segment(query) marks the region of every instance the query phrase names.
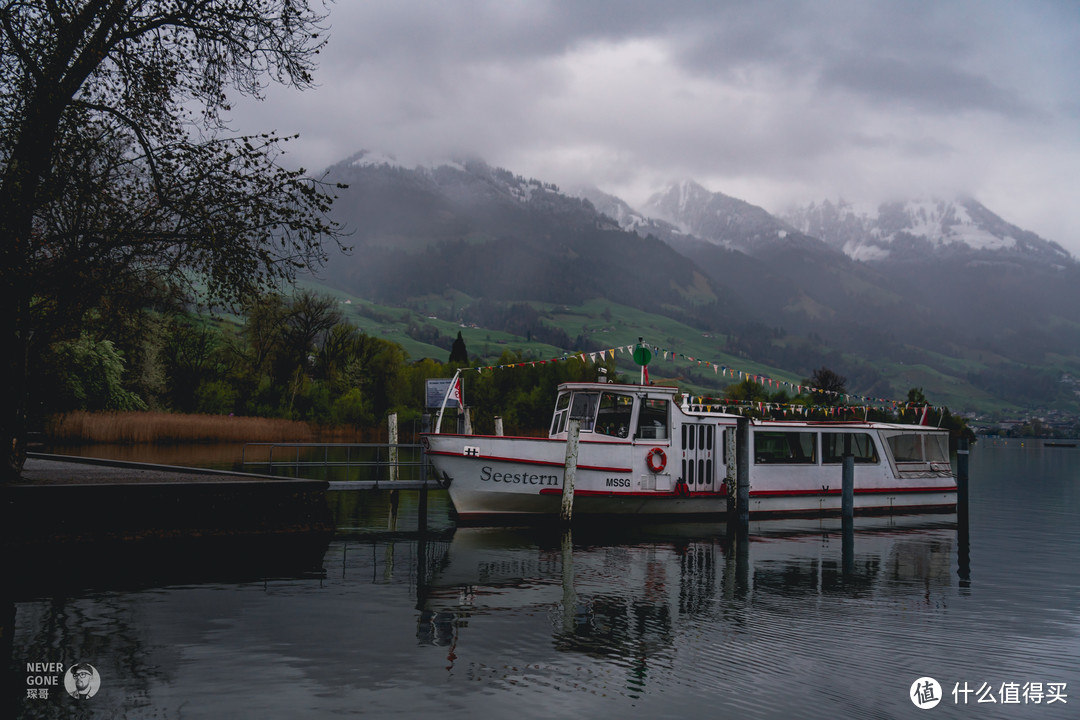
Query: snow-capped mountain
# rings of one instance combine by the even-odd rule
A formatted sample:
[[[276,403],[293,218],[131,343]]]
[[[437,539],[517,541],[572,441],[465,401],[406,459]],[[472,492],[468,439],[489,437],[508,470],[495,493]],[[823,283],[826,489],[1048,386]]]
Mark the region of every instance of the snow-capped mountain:
[[[400,162],[392,155],[368,151],[361,151],[329,170],[335,174],[364,173],[366,178],[381,177],[385,181],[391,176],[411,181],[415,185],[436,189],[443,197],[466,204],[503,200],[526,205],[539,203],[551,205],[565,204],[579,210],[581,201],[562,192],[556,185],[517,175],[505,169],[493,167],[479,159],[453,158],[412,165]]]
[[[638,234],[643,237],[651,235],[666,242],[670,245],[678,245],[680,240],[686,239],[687,234],[674,224],[658,218],[648,216],[634,209],[621,198],[604,192],[592,186],[574,189],[571,194],[589,201],[598,212],[614,221],[620,229]]]
[[[821,239],[854,259],[868,261],[921,259],[928,256],[973,253],[1051,264],[1069,264],[1075,261],[1060,245],[1008,223],[974,199],[959,198],[954,200],[930,199],[886,203],[873,210],[858,209],[843,201],[814,203],[789,210],[782,215],[783,219],[802,232]]]
[[[733,197],[710,191],[693,181],[683,181],[668,186],[650,197],[643,208],[645,214],[672,223],[684,232],[713,243],[736,249],[752,252],[786,239],[794,232],[794,228],[772,216],[764,209]]]

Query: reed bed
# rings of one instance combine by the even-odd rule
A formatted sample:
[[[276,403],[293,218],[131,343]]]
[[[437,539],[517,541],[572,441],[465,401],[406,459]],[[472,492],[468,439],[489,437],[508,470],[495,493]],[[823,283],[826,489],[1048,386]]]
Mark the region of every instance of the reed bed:
[[[378,431],[370,428],[338,427],[318,427],[305,422],[282,419],[198,414],[181,414],[151,411],[100,413],[78,411],[52,418],[46,433],[49,439],[57,442],[120,443],[280,442],[360,442],[377,441]]]

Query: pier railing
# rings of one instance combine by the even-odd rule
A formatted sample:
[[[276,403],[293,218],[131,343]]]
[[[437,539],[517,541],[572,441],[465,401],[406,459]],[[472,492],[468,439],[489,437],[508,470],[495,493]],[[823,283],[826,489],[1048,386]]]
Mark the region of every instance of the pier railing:
[[[338,443],[262,442],[244,444],[241,463],[245,471],[287,477],[319,479],[335,482],[420,483],[428,479],[428,462],[423,447],[419,444],[367,443]]]

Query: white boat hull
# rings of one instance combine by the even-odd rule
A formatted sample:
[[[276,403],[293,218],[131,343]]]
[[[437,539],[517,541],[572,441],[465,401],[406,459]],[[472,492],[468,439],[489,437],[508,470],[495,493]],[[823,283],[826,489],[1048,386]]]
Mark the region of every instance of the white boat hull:
[[[520,521],[558,517],[562,500],[566,444],[565,440],[455,435],[428,435],[428,455],[438,477],[445,483],[460,522],[480,522],[497,518]],[[691,490],[669,472],[652,473],[644,464],[645,446],[626,445],[623,464],[610,462],[618,450],[607,443],[581,443],[576,471],[573,516],[719,516],[728,513],[728,484],[722,477]],[[841,466],[817,467],[812,475],[785,474],[761,467],[750,488],[750,517],[835,515],[841,513]],[[955,511],[956,489],[952,476],[938,476],[899,481],[878,467],[855,466],[854,508],[857,514],[876,514]]]
[[[460,521],[482,521],[496,517],[526,519],[559,517],[573,416],[578,425],[572,516],[718,516],[729,512],[729,498],[736,493],[736,456],[744,461],[749,485],[749,514],[756,517],[829,515],[841,513],[842,460],[847,455],[854,463],[854,511],[862,515],[956,510],[956,485],[948,459],[946,432],[932,428],[861,422],[749,421],[738,416],[674,403],[675,388],[570,382],[561,386],[548,438],[431,434],[423,436],[430,461],[448,490]]]

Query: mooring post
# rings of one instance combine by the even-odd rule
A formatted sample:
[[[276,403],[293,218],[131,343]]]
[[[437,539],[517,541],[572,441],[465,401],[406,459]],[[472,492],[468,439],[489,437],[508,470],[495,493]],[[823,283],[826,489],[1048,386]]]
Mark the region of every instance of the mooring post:
[[[579,438],[581,423],[581,419],[571,417],[568,422],[567,441],[564,468],[564,477],[560,517],[563,523],[570,523],[572,518],[576,472],[578,457]]]
[[[957,523],[958,545],[958,574],[962,588],[968,587],[970,583],[970,550],[968,505],[969,501],[969,440],[965,437],[961,436],[958,441],[957,456]]]
[[[737,526],[740,532],[744,533],[748,530],[749,520],[749,499],[750,481],[749,474],[751,446],[750,429],[750,420],[746,417],[741,417],[737,420],[736,431],[736,484],[737,488],[736,501]]]
[[[504,434],[503,418],[500,416],[495,416],[494,420],[495,434],[497,436],[503,436]]]
[[[729,427],[724,429],[724,455],[726,467],[726,475],[725,480],[727,496],[727,510],[729,518],[733,515],[735,508],[737,465],[736,460],[737,454],[736,447],[736,433],[735,428]]]
[[[398,445],[399,441],[398,422],[398,417],[396,413],[388,413],[388,434],[389,478],[391,482],[396,482],[399,478],[399,450]]]
[[[969,479],[969,440],[965,437],[960,437],[958,441],[957,458],[957,501],[958,523],[962,517],[964,524],[968,519]]]
[[[842,486],[841,511],[842,517],[845,521],[853,519],[854,503],[854,457],[852,451],[851,434],[845,433],[842,462]]]
[[[844,577],[849,578],[854,575],[854,459],[852,451],[852,434],[844,434],[844,441],[842,461],[842,491],[841,504],[842,526],[842,571]]]
[[[427,529],[428,493],[428,485],[426,477],[419,491],[418,510],[418,531],[422,533]]]
[[[463,409],[464,421],[463,434],[468,435],[472,435],[473,433],[471,415],[471,408],[467,407]]]
[[[562,598],[563,632],[569,635],[574,633],[576,622],[576,612],[578,601],[575,585],[574,574],[573,549],[572,530],[568,527],[562,531],[561,546],[561,560],[563,599]]]

